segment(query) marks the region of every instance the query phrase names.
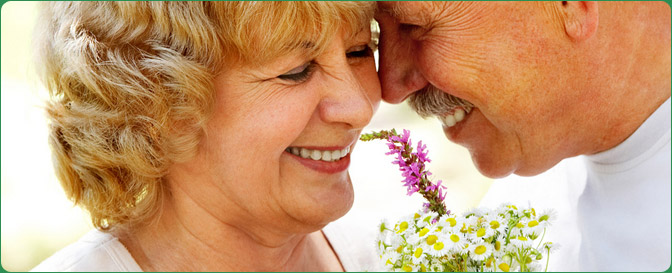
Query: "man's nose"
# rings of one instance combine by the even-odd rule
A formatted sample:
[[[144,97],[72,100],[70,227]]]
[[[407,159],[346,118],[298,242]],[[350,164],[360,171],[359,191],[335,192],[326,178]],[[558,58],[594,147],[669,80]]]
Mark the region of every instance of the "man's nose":
[[[379,69],[378,73],[380,78],[382,90],[382,99],[389,103],[401,103],[414,92],[426,86],[428,83],[416,65],[414,51],[412,39],[406,34],[399,31],[399,24],[391,15],[381,12],[376,17],[380,25],[381,32],[380,36],[379,53]]]

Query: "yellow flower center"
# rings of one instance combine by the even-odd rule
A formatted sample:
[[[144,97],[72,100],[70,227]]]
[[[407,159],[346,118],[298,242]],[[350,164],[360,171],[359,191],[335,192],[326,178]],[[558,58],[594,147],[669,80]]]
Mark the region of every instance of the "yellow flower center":
[[[528,224],[528,227],[531,227],[529,228],[537,226],[539,224],[536,220],[532,220],[534,221],[530,221]]]
[[[408,265],[404,265],[403,268],[404,271],[406,272],[410,272],[412,271],[412,267]]]
[[[422,248],[417,248],[415,251],[414,255],[416,258],[420,258],[421,254],[422,256],[423,250]]]
[[[494,260],[494,258],[490,257],[492,258],[487,259],[486,262],[486,267],[491,267]]]
[[[419,236],[422,237],[427,234],[430,230],[426,228],[424,228],[419,232]]]
[[[509,265],[505,263],[502,263],[497,267],[504,272],[509,272],[510,267],[509,266]]]
[[[536,212],[534,208],[531,208],[532,215],[536,217]]]
[[[435,235],[429,235],[426,240],[428,245],[433,245],[438,239],[439,238]]]
[[[481,245],[475,248],[474,252],[479,255],[484,254],[486,251],[487,250],[485,246]]]
[[[420,264],[421,268],[420,272],[427,272],[427,269],[424,264]]]
[[[518,228],[522,228],[525,226],[521,223],[517,223],[516,226]]]
[[[540,217],[539,220],[540,221],[545,221],[549,219],[549,216],[548,215],[544,215]]]
[[[449,218],[445,221],[451,224],[449,225],[452,227],[453,227],[457,224],[456,220],[453,218]]]
[[[417,219],[421,217],[422,216],[417,213],[414,214],[414,219]]]
[[[522,236],[518,236],[517,239],[521,241],[528,241],[528,239],[527,238]]]
[[[458,242],[460,239],[458,235],[453,234],[450,236],[450,240],[454,242]]]
[[[500,241],[496,241],[495,244],[495,250],[499,251],[501,248],[501,243]]]
[[[480,228],[477,232],[477,237],[481,237],[485,236],[486,232],[485,228]]]
[[[444,248],[444,244],[441,242],[436,242],[433,247],[436,250],[442,250]]]
[[[468,231],[467,226],[466,228],[466,224],[463,223],[463,227],[461,228],[460,232],[465,233],[469,232]]]
[[[408,227],[409,226],[408,222],[404,221],[399,224],[399,231],[396,233],[401,233],[405,231]]]
[[[442,231],[442,227],[440,226],[438,226],[436,230],[437,232],[441,232]]]
[[[496,229],[500,227],[500,223],[497,221],[494,220],[490,222],[490,225],[492,229]]]
[[[396,252],[401,253],[403,249],[403,246],[399,246],[396,250]]]

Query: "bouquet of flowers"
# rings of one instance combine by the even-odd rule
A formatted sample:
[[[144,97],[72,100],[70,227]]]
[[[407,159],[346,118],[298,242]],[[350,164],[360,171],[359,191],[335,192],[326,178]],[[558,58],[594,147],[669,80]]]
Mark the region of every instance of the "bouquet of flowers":
[[[393,129],[362,135],[360,139],[366,141],[377,139],[386,140],[389,150],[388,155],[396,155],[394,164],[398,165],[404,178],[403,183],[407,188],[408,196],[419,192],[427,201],[419,211],[398,221],[393,225],[383,220],[379,225],[379,234],[376,240],[378,253],[385,268],[390,271],[422,271],[494,272],[499,271],[540,271],[545,255],[546,272],[550,255],[558,246],[550,242],[543,243],[543,238],[556,214],[551,210],[539,213],[534,208],[520,209],[512,204],[504,204],[492,210],[486,209],[473,209],[460,216],[448,210],[443,202],[445,198],[444,187],[440,180],[435,184],[429,179],[430,173],[424,164],[431,161],[427,155],[426,147],[420,140],[414,152],[407,129],[400,135]]]

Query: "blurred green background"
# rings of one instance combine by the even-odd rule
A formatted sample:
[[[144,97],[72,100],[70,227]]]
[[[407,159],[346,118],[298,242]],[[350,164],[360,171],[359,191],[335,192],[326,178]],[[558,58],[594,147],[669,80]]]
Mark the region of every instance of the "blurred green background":
[[[92,228],[85,213],[67,200],[54,175],[47,140],[47,124],[43,109],[47,94],[34,73],[34,62],[32,58],[31,40],[36,14],[37,2],[7,2],[2,6],[1,15],[1,121],[0,135],[1,191],[0,218],[1,228],[1,264],[6,271],[27,271],[59,249],[76,240],[87,231]],[[414,143],[420,140],[427,144],[432,162],[428,165],[436,179],[442,179],[448,188],[447,204],[450,209],[459,212],[476,205],[492,182],[478,173],[465,149],[447,142],[437,120],[424,120],[415,115],[406,104],[392,105],[382,103],[371,123],[364,131],[394,128],[411,130]],[[417,196],[408,197],[400,183],[401,177],[396,167],[391,164],[392,157],[384,155],[387,148],[382,142],[359,143],[353,152],[350,172],[356,194],[355,204],[348,217],[356,217],[372,227],[382,218],[392,220],[420,209],[423,200]]]

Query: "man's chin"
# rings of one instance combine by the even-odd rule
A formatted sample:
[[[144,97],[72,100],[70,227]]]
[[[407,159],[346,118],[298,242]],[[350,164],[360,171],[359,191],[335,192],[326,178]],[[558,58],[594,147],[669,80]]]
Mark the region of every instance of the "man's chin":
[[[485,163],[481,163],[475,160],[472,155],[472,159],[476,167],[481,174],[489,178],[495,179],[499,178],[503,178],[508,176],[515,172],[509,167],[501,165],[494,164],[490,162]]]
[[[478,171],[483,175],[489,178],[493,178],[493,179],[506,177],[517,171],[517,161],[515,157],[511,157],[511,154],[506,152],[496,151],[492,149],[475,149],[472,147],[467,147],[470,153],[473,162]]]
[[[544,164],[540,161],[536,161],[532,164],[529,162],[510,156],[509,157],[503,156],[495,156],[496,152],[491,152],[483,157],[483,153],[479,154],[470,150],[473,162],[480,173],[487,177],[495,179],[498,178],[502,178],[513,174],[526,177],[538,175],[553,167],[557,162],[552,163],[550,162]]]

